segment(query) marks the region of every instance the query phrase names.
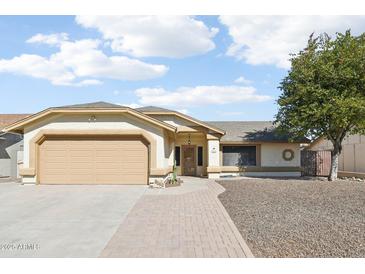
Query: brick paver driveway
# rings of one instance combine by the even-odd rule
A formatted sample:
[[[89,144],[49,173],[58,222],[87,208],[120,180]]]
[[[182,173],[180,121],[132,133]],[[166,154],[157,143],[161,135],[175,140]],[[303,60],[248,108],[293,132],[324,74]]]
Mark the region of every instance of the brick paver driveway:
[[[216,196],[223,192],[224,188],[211,180],[185,177],[183,186],[164,189],[149,189],[133,208],[100,255],[102,257],[252,257],[252,254],[232,221]]]

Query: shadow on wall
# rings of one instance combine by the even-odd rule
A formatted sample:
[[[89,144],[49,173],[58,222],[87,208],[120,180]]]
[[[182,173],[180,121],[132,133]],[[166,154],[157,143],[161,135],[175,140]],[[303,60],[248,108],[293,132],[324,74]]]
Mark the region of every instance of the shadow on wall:
[[[239,175],[244,175],[244,174],[246,171],[247,167],[254,166],[256,166],[256,157],[253,158],[251,154],[247,152],[241,152],[243,153],[239,153],[239,156],[237,165],[239,169]]]

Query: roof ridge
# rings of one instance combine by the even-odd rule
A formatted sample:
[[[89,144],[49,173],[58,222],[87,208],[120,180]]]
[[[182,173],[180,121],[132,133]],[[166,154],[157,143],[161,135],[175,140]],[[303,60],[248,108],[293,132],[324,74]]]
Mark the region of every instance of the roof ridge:
[[[113,107],[118,108],[126,108],[128,107],[117,104],[107,102],[103,101],[94,101],[96,102],[91,102],[78,104],[66,105],[54,107],[52,108],[103,108],[107,107],[109,108]]]
[[[156,112],[160,111],[165,112],[177,112],[177,111],[161,107],[155,106],[149,105],[151,106],[146,106],[135,108],[137,110],[143,112],[153,112],[157,111]]]

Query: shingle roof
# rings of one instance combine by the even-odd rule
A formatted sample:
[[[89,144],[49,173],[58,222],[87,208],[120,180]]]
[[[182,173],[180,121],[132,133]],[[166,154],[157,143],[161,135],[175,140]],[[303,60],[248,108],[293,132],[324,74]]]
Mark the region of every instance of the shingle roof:
[[[223,131],[225,131],[220,128],[208,123],[197,119],[183,113],[177,111],[159,107],[153,106],[148,106],[144,107],[136,108],[136,110],[144,113],[148,115],[150,111],[151,112],[159,112],[170,113],[180,115],[186,119],[193,121],[199,124],[203,124],[203,126],[210,127],[211,129],[219,131],[219,132]]]
[[[174,111],[169,109],[153,106],[144,106],[146,107],[140,107],[135,109],[142,112],[176,112]]]
[[[286,142],[290,139],[288,135],[279,134],[272,121],[202,121],[202,122],[215,128],[220,129],[227,133],[222,137],[221,141],[279,141]],[[56,108],[126,108],[120,105],[99,101],[100,102],[95,102],[83,104],[68,105]],[[0,114],[0,131],[6,126],[24,118],[32,114]],[[177,112],[168,109],[152,106],[147,106],[145,107],[136,108],[137,111],[144,112]],[[304,138],[296,141],[305,142],[309,142],[309,139]]]
[[[288,135],[279,134],[274,125],[272,121],[208,121],[207,123],[226,131],[226,135],[223,136],[221,140],[224,141],[247,141],[280,142],[286,142],[290,140]],[[302,138],[304,139],[294,141],[308,142],[307,138]]]
[[[11,124],[26,117],[32,115],[30,114],[0,114],[0,131],[6,126]]]
[[[114,104],[102,101],[97,101],[99,102],[94,102],[82,104],[67,105],[58,107],[54,107],[57,108],[124,108],[126,107],[116,104]]]

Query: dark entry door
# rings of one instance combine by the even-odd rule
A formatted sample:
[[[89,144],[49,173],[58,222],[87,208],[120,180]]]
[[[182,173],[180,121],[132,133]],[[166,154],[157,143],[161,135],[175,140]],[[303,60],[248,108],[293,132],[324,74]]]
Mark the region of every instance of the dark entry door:
[[[183,147],[182,145],[183,153],[183,175],[188,176],[195,176],[196,174],[196,159],[195,154],[196,156],[195,150],[195,146],[191,145],[184,145]]]

